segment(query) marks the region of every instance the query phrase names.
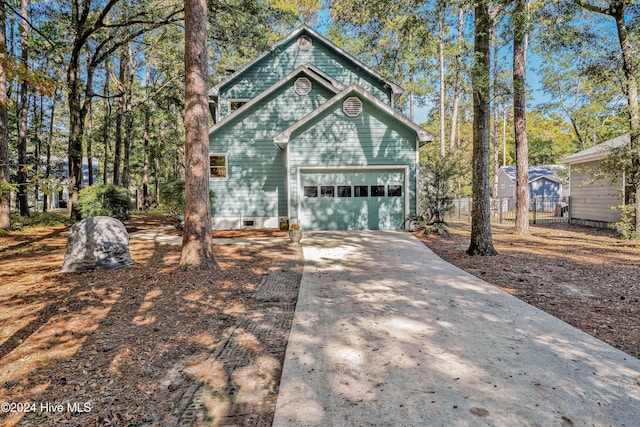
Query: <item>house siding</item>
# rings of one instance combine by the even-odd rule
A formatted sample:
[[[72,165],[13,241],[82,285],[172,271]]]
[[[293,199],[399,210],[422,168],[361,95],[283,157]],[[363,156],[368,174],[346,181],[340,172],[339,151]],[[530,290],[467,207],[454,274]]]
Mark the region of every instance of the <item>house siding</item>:
[[[540,178],[536,180],[529,183],[530,198],[560,198],[562,193],[562,186],[561,184],[545,178]]]
[[[209,140],[209,153],[227,153],[227,180],[210,180],[210,189],[216,194],[216,201],[212,207],[217,226],[242,226],[242,218],[274,218],[287,216],[286,171],[286,153],[278,149],[272,140],[275,135],[327,101],[333,94],[318,84],[313,84],[311,92],[305,96],[297,95],[293,89],[294,78],[246,111],[238,112],[238,116],[210,135]],[[231,220],[237,221],[231,224]]]
[[[571,221],[576,222],[583,221],[608,223],[620,221],[620,212],[610,208],[614,206],[622,205],[621,188],[621,180],[613,183],[608,179],[603,179],[593,180],[594,172],[600,164],[599,161],[570,165],[571,197]]]
[[[500,170],[498,174],[498,190],[497,194],[498,198],[509,198],[507,197],[515,198],[515,185],[504,171]],[[502,187],[504,184],[504,188]]]
[[[297,43],[297,38],[294,38],[253,65],[231,82],[221,88],[219,96],[219,113],[221,119],[229,114],[229,100],[236,99],[252,99],[299,66],[311,63],[315,66],[346,86],[353,84],[357,84],[387,104],[390,104],[391,94],[390,89],[385,89],[384,83],[358,69],[356,65],[342,57],[319,41],[315,40],[311,48],[305,51],[298,48]]]
[[[307,126],[299,129],[291,135],[289,146],[289,167],[291,215],[292,219],[297,219],[298,187],[298,168],[315,167],[322,167],[328,170],[336,169],[356,171],[365,167],[396,165],[400,168],[409,166],[409,179],[404,184],[409,197],[409,214],[415,214],[416,210],[416,137],[415,132],[363,99],[363,111],[358,117],[352,118],[346,116],[342,110],[342,101],[324,112]]]

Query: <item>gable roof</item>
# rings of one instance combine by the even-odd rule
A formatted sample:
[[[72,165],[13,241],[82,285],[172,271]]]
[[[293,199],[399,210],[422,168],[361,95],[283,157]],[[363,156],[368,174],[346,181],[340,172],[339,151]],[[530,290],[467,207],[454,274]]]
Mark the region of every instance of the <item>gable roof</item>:
[[[354,64],[376,79],[389,86],[392,92],[396,97],[404,93],[404,90],[396,84],[386,79],[365,64],[336,45],[321,35],[305,24],[303,24],[296,29],[287,36],[271,47],[270,49],[243,66],[221,82],[209,90],[209,96],[218,96],[220,88],[234,80],[246,70],[294,38],[304,33],[314,38],[341,56]]]
[[[321,75],[311,69],[307,64],[297,68],[288,74],[280,80],[239,108],[233,113],[228,115],[209,129],[209,134],[213,133],[234,119],[238,117],[253,106],[274,92],[285,84],[291,81],[298,76],[302,74],[306,76],[322,86],[326,89],[335,94],[344,88],[345,86],[336,81],[337,87],[330,83],[334,80],[313,66]]]
[[[289,142],[292,133],[296,131],[319,116],[324,112],[333,107],[348,96],[355,94],[366,100],[401,123],[415,131],[420,145],[434,141],[434,136],[395,110],[372,95],[356,84],[352,84],[316,109],[273,138],[274,142],[282,151]]]
[[[528,171],[529,183],[541,179],[548,179],[561,184],[562,180],[559,175],[567,169],[562,165],[538,165],[536,166],[530,166]],[[515,184],[516,182],[516,166],[504,166],[500,168],[509,179]]]
[[[606,141],[566,157],[560,160],[561,163],[565,163],[570,165],[598,160],[605,158],[611,148],[617,148],[630,143],[630,134],[627,133]]]

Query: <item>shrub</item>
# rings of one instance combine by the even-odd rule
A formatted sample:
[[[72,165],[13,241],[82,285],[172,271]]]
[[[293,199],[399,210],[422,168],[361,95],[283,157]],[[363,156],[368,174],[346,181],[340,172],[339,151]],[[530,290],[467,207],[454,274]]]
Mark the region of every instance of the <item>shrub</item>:
[[[185,182],[182,180],[177,180],[162,184],[159,188],[160,205],[165,212],[173,216],[183,215],[185,207]]]
[[[130,205],[128,191],[124,188],[115,186],[110,183],[105,185],[94,185],[82,189],[79,194],[79,207],[82,217],[101,216],[108,216],[123,220],[130,218]]]
[[[614,210],[621,210],[621,218],[619,222],[611,224],[611,228],[618,232],[621,238],[625,240],[632,240],[640,238],[640,232],[635,229],[635,205],[627,204],[611,208]]]
[[[29,217],[23,217],[17,212],[13,212],[10,219],[11,225],[11,229],[0,229],[0,237],[6,237],[11,230],[18,230],[27,228],[44,227],[52,227],[62,225],[69,225],[72,223],[67,214],[58,212],[35,212],[31,211]]]
[[[159,189],[160,205],[163,211],[171,215],[176,217],[184,214],[185,206],[185,184],[184,180],[175,180],[177,181],[172,181],[162,184]],[[210,190],[209,197],[212,206],[215,201],[215,193]],[[213,206],[212,207],[212,217],[214,213]]]
[[[448,235],[445,216],[453,210],[454,206],[453,201],[455,196],[453,186],[454,179],[459,172],[459,165],[451,154],[443,157],[435,153],[423,160],[419,167],[418,195],[420,202],[420,211],[418,216],[407,218],[407,221],[411,221],[425,230],[425,235],[431,232]]]

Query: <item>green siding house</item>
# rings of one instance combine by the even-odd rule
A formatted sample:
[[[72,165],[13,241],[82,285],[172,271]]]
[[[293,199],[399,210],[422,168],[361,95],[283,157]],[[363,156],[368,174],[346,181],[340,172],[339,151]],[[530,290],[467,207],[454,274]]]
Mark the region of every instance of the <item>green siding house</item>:
[[[215,229],[255,227],[277,228],[283,224],[299,223],[305,230],[394,230],[402,228],[405,217],[417,213],[416,194],[418,148],[433,139],[431,135],[396,111],[393,106],[403,91],[400,87],[388,81],[304,24],[270,49],[210,90],[210,107],[214,122],[209,136],[210,188],[217,195],[212,209]]]

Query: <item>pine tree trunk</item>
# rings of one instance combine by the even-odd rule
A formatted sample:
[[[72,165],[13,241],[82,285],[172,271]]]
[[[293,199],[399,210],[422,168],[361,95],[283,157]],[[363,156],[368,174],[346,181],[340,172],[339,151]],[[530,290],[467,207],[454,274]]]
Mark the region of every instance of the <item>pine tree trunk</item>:
[[[638,85],[635,67],[634,56],[634,51],[629,39],[628,30],[624,18],[624,7],[618,7],[615,14],[613,16],[616,21],[617,32],[623,60],[623,67],[626,85],[625,90],[629,107],[630,139],[631,163],[631,170],[629,173],[634,190],[635,196],[635,228],[636,232],[640,232],[640,115],[638,99]]]
[[[114,161],[113,184],[116,185],[121,185],[121,177],[120,173],[122,152],[123,138],[122,125],[125,106],[125,89],[124,84],[126,68],[126,56],[123,48],[119,60],[118,87],[119,95],[116,115],[115,138]]]
[[[495,35],[496,30],[494,26],[493,35],[494,50],[493,85],[493,130],[492,134],[493,158],[493,175],[492,198],[498,198],[498,186],[499,164],[499,133],[498,129],[499,117],[499,106],[497,93],[499,80],[498,75],[499,61],[498,56],[499,52],[497,38]]]
[[[489,183],[490,163],[490,40],[491,19],[488,8],[488,1],[479,1],[475,8],[474,27],[475,38],[474,43],[474,66],[472,75],[474,120],[473,121],[473,184],[472,193],[473,199],[471,233],[470,245],[467,251],[468,255],[478,255],[485,256],[497,254],[492,241],[490,213],[490,187]]]
[[[105,78],[103,90],[105,95],[104,102],[104,109],[105,113],[103,128],[103,184],[107,184],[108,177],[109,151],[109,141],[110,119],[111,111],[109,99],[109,87],[110,69],[108,58],[105,62]]]
[[[78,68],[71,65],[68,80],[70,88],[68,97],[69,109],[69,144],[68,148],[69,166],[69,182],[70,194],[68,207],[71,219],[78,221],[81,219],[78,202],[79,202],[79,192],[83,187],[82,162],[82,154],[83,150],[82,143],[83,128],[84,116],[81,110],[79,89],[77,79]]]
[[[212,246],[211,207],[209,197],[208,123],[208,79],[207,42],[207,0],[185,0],[185,146],[186,150],[185,187],[186,204],[182,251],[180,264],[181,268],[212,269],[216,267]]]
[[[49,132],[47,140],[46,151],[45,172],[44,176],[45,180],[49,180],[51,173],[51,149],[53,141],[53,131],[55,116],[55,111],[57,103],[57,89],[56,89],[53,96],[52,103],[49,126]],[[43,212],[47,212],[49,205],[49,197],[46,192],[43,197]],[[51,189],[52,192],[57,190]]]
[[[68,148],[69,170],[69,202],[68,207],[70,218],[76,221],[81,220],[81,214],[79,210],[79,193],[83,186],[82,163],[84,124],[86,109],[82,109],[80,81],[80,56],[82,47],[78,45],[77,37],[80,32],[80,28],[75,28],[72,43],[73,48],[70,57],[69,64],[67,70],[67,95],[69,110],[69,141]]]
[[[34,210],[38,212],[38,205],[40,189],[40,180],[39,176],[40,168],[40,158],[42,147],[42,135],[43,113],[43,100],[44,96],[40,95],[39,108],[37,105],[36,107],[37,97],[35,94],[33,97],[34,102],[33,104],[34,114],[36,118],[36,126],[35,151],[34,174],[37,178],[35,183],[34,192]]]
[[[150,119],[149,100],[149,83],[150,75],[148,62],[145,65],[145,73],[146,77],[145,82],[145,98],[144,121],[143,148],[143,157],[142,198],[142,206],[144,210],[148,209],[150,205],[149,199],[148,178],[149,160],[148,156],[149,146]]]
[[[10,179],[9,164],[8,129],[8,113],[7,108],[8,102],[6,74],[0,69],[0,228],[8,229],[10,226],[10,197],[11,193],[5,186],[9,184]],[[5,29],[6,25],[5,6],[4,1],[0,1],[0,51],[6,51],[6,34]]]
[[[514,119],[514,125],[516,152],[516,206],[515,233],[519,235],[529,235],[529,201],[530,197],[528,179],[528,145],[526,123],[526,37],[528,18],[526,0],[516,0],[513,13],[514,27],[513,81]]]
[[[131,43],[128,46],[129,51],[128,52],[129,65],[127,73],[127,78],[125,86],[125,113],[124,115],[125,125],[124,153],[123,166],[122,183],[124,188],[128,188],[130,184],[130,162],[131,146],[133,134],[133,123],[132,100],[133,91],[134,71],[133,56],[131,50]]]
[[[464,9],[462,5],[459,8],[458,22],[457,29],[458,33],[457,44],[458,51],[455,58],[456,67],[454,81],[454,89],[450,138],[450,150],[453,151],[456,146],[456,135],[459,104],[461,93],[462,56],[463,27],[464,25]]]
[[[88,184],[89,186],[93,185],[94,181],[93,169],[92,148],[92,133],[93,125],[92,104],[90,99],[88,103],[87,132],[86,130],[87,148],[88,176]]]
[[[18,199],[20,215],[24,217],[29,217],[29,208],[27,190],[28,185],[27,162],[27,128],[28,106],[28,85],[25,79],[21,85],[20,96],[20,115],[18,129],[18,168],[17,179],[19,187],[18,192]],[[23,29],[21,39],[21,61],[26,71],[28,68],[28,33],[27,10],[27,0],[22,0],[21,12]]]
[[[439,40],[438,38],[439,46],[439,81],[440,119],[440,154],[444,157],[446,152],[445,143],[445,74],[444,55],[445,19],[446,4],[440,3],[441,10],[439,12]]]

